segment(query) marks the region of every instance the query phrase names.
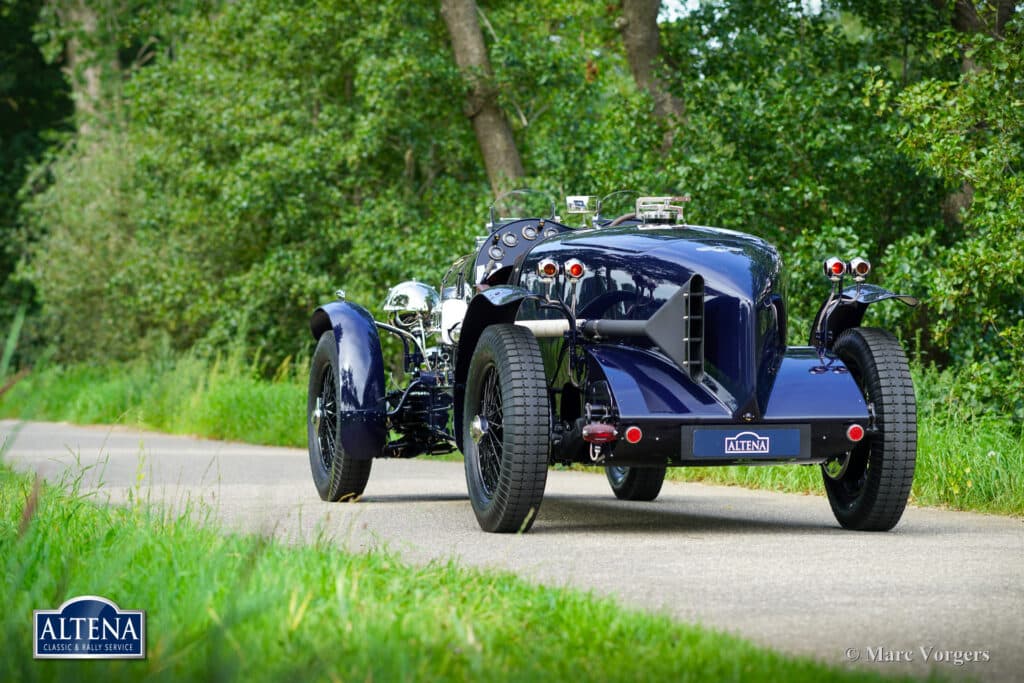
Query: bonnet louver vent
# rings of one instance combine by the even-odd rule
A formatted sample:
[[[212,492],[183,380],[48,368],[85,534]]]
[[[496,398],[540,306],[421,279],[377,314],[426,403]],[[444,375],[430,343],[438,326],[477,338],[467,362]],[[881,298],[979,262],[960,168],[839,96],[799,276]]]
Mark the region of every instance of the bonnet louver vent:
[[[702,275],[694,274],[646,323],[645,332],[657,346],[683,370],[693,381],[698,382],[702,378],[704,370],[704,281]]]
[[[694,274],[688,284],[689,295],[685,298],[686,304],[684,318],[688,323],[684,342],[686,357],[682,368],[696,381],[700,380],[704,370],[704,284],[702,276]]]

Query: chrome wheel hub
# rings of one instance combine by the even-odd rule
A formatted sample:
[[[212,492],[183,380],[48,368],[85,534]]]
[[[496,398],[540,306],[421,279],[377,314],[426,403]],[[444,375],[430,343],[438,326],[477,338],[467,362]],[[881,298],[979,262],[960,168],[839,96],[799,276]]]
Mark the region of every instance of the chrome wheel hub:
[[[319,430],[323,415],[321,398],[316,398],[316,405],[311,415],[311,422],[315,432],[319,434]]]
[[[481,415],[477,415],[472,419],[470,426],[470,433],[473,441],[478,444],[484,435],[487,433],[489,426],[487,419]]]

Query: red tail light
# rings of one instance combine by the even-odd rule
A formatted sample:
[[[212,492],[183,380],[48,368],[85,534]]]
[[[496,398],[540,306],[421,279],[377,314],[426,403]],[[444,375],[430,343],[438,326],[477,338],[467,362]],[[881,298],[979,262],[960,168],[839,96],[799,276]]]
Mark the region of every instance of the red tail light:
[[[612,442],[616,440],[618,436],[617,431],[613,425],[605,423],[593,422],[584,426],[582,433],[583,440],[592,444],[602,444]]]
[[[852,424],[847,429],[846,433],[848,440],[855,443],[861,441],[865,435],[865,430],[860,424]]]
[[[625,438],[628,443],[635,444],[639,442],[643,437],[642,430],[636,426],[630,426],[625,431]]]
[[[542,259],[537,266],[538,273],[542,278],[546,278],[548,279],[553,278],[557,275],[559,268],[556,262],[550,259]]]
[[[864,277],[871,271],[871,264],[865,259],[857,257],[851,260],[849,265],[851,273],[859,277]]]
[[[845,273],[847,268],[847,264],[837,257],[831,257],[824,262],[824,269],[826,276],[832,279],[837,279]]]
[[[574,258],[565,263],[565,272],[570,279],[577,280],[581,278],[585,273],[585,269],[582,263]]]

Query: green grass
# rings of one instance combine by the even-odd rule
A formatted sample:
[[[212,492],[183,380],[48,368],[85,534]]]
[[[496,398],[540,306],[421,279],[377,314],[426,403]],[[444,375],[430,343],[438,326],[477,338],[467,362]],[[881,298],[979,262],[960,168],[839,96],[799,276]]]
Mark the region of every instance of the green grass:
[[[533,586],[511,576],[460,569],[449,562],[410,567],[384,551],[352,556],[323,542],[292,548],[269,538],[218,534],[199,509],[175,517],[138,501],[123,507],[96,505],[76,490],[44,486],[35,490],[31,478],[0,466],[0,565],[3,569],[5,647],[0,658],[0,680],[270,680],[486,680],[703,681],[707,680],[868,681],[897,679],[830,667],[808,659],[784,656],[734,637],[622,607],[615,602],[576,591]],[[103,595],[126,609],[147,610],[148,658],[144,661],[34,661],[31,656],[32,609],[53,609],[70,597],[85,594]]]
[[[305,368],[282,367],[273,381],[261,379],[253,369],[233,359],[212,363],[186,357],[154,363],[137,363],[95,367],[46,368],[25,378],[0,399],[0,416],[82,423],[122,424],[176,433],[283,446],[305,447]],[[912,497],[915,504],[1024,516],[1024,436],[1021,425],[1006,417],[962,415],[957,406],[942,403],[942,377],[915,370],[921,394],[918,461]],[[670,470],[670,478],[796,492],[823,494],[819,467],[752,467],[680,468]]]
[[[297,376],[305,373],[304,367],[294,371],[285,365],[273,382],[259,378],[255,370],[232,359],[210,363],[190,356],[156,363],[113,364],[100,367],[80,365],[65,368],[52,366],[36,372],[21,381],[0,399],[0,416],[63,421],[81,424],[119,424],[173,433],[280,446],[305,446],[306,386]]]

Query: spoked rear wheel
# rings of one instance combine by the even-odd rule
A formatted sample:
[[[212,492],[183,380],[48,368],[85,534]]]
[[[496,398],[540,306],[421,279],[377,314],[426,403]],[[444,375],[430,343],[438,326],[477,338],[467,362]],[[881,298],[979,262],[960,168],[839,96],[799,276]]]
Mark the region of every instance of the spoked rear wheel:
[[[823,464],[824,485],[834,514],[843,527],[856,530],[886,531],[894,527],[901,517],[910,494],[916,462],[916,403],[906,355],[897,339],[889,331],[873,328],[853,328],[840,334],[833,351],[845,363],[862,391],[874,418],[874,429],[844,457]]]
[[[370,474],[372,459],[356,459],[341,445],[341,407],[338,400],[339,375],[338,351],[333,331],[327,330],[319,339],[311,365],[307,409],[308,449],[313,480],[321,499],[332,502],[357,500],[365,489]]]
[[[463,418],[463,443],[467,484],[474,512],[482,529],[493,532],[527,531],[535,520],[544,492],[548,464],[550,411],[543,364],[537,342],[530,330],[512,325],[494,325],[486,329],[481,336],[471,361],[467,380]]]
[[[666,474],[666,467],[641,468],[621,466],[606,466],[606,473],[609,483],[616,497],[623,500],[636,501],[654,501],[660,493]]]

